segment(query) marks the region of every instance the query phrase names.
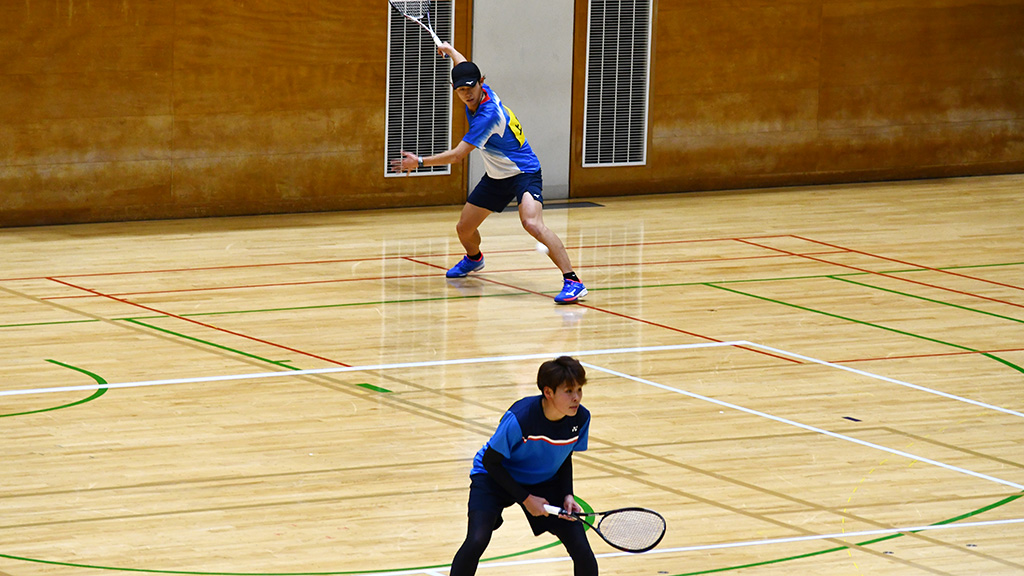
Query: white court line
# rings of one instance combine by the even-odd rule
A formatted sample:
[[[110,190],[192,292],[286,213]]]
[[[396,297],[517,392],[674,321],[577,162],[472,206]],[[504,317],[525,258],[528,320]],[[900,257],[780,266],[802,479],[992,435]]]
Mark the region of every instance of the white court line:
[[[670,548],[660,548],[646,552],[640,555],[667,554],[758,546],[765,546],[822,540],[837,539],[841,540],[854,538],[926,531],[986,527],[1024,523],[1024,518],[1000,520],[887,528],[839,533],[823,534],[710,544]],[[496,562],[480,562],[479,569],[522,566],[571,561],[568,556],[518,560]],[[437,576],[450,570],[450,566],[427,570],[419,569],[398,570],[397,571],[364,573],[368,576],[399,576],[413,574],[427,574],[431,576]],[[613,552],[595,555],[599,558],[628,557],[639,555],[625,552]],[[850,547],[858,545],[854,543]]]
[[[664,351],[733,346],[747,346],[868,377],[987,409],[1023,418],[1024,413],[954,395],[929,388],[776,348],[744,340],[734,341],[655,346],[552,353],[413,362],[302,370],[286,372],[272,372],[156,380],[122,383],[80,385],[74,386],[0,391],[0,397],[61,392],[94,391],[102,388],[111,389],[212,382],[221,382],[252,379],[394,369],[515,361],[552,358],[560,355],[583,356]]]
[[[600,371],[626,379],[714,404],[827,436],[926,463],[952,471],[990,481],[1024,491],[1024,485],[944,463],[896,449],[887,447],[791,420],[702,395],[655,382],[606,368],[582,362],[585,367]]]
[[[948,524],[876,529],[841,533],[824,534],[733,542],[689,546],[650,550],[642,555],[664,554],[758,546],[785,544],[818,540],[860,538],[867,536],[889,535],[924,531],[963,528],[972,528],[1024,523],[1024,518],[953,524]],[[480,567],[516,566],[517,565],[564,561],[570,561],[569,557],[553,558],[503,562],[497,563],[481,563]],[[595,555],[599,558],[605,558],[636,556],[636,554],[625,552],[616,552]]]
[[[1019,417],[1024,418],[1024,413],[977,401],[891,378],[822,360],[751,342],[744,342],[740,344],[818,364],[887,382],[929,393],[991,410],[997,411]]]
[[[560,355],[585,356],[679,350],[731,346],[748,346],[865,376],[989,409],[1024,417],[1022,413],[952,395],[920,386],[748,341],[719,342],[535,354],[371,365],[277,372],[257,373],[91,385],[0,391],[0,396],[7,396],[95,390],[210,382],[221,382],[252,379],[424,367],[547,359]],[[979,527],[1023,523],[1024,518],[996,521],[920,526],[737,542],[699,545],[650,551],[644,554],[659,554],[781,544],[815,540],[836,539],[931,530]],[[900,451],[884,447],[717,400],[691,393],[596,366],[584,364],[600,371],[787,424],[970,475],[1023,490],[1022,485],[955,467]],[[481,563],[480,568],[502,567],[568,561],[568,557]],[[374,572],[372,576],[396,576],[418,574],[441,576],[448,570],[447,566],[429,570],[411,569],[383,572]],[[633,555],[623,552],[597,555],[601,558]]]
[[[868,536],[889,535],[901,533],[910,533],[923,531],[962,528],[972,528],[1024,523],[1024,518],[973,522],[917,526],[898,528],[889,528],[827,534],[790,537],[714,544],[698,545],[674,548],[658,549],[647,552],[647,554],[657,554],[712,550],[764,545],[784,544],[817,540],[858,538]],[[604,554],[602,557],[626,556],[630,553],[621,552]]]
[[[226,381],[339,373],[380,370],[502,362],[542,359],[550,359],[561,355],[582,356],[663,351],[742,345],[746,342],[711,342],[688,344],[638,347],[554,353],[546,353],[490,357],[398,363],[288,371],[271,372],[156,380],[120,383],[81,385],[75,386],[0,391],[0,397],[8,396],[53,393],[58,392],[93,391],[100,389],[113,389]]]

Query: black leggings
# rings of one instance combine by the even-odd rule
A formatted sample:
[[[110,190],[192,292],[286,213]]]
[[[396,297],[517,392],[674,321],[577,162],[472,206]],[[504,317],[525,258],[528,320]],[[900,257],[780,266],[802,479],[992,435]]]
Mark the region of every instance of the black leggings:
[[[491,535],[499,524],[499,516],[485,511],[470,512],[466,539],[454,557],[449,576],[474,576],[480,560],[491,539]],[[561,541],[574,563],[574,576],[598,576],[598,564],[584,530],[584,525],[580,522],[563,521],[558,523],[557,527],[549,530],[553,534]]]

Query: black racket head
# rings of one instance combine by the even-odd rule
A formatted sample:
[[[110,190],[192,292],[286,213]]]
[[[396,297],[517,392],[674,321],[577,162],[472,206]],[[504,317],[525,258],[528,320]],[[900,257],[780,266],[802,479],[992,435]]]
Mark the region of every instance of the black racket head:
[[[660,543],[666,532],[667,524],[664,518],[655,511],[638,507],[628,507],[600,513],[600,518],[594,529],[610,545],[620,550],[633,553],[639,553],[651,550]]]

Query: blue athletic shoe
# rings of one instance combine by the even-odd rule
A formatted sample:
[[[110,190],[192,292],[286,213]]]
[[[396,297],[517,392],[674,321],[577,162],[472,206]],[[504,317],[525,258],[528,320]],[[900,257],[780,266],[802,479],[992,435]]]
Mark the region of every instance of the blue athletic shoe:
[[[554,299],[555,303],[562,304],[568,304],[577,302],[581,298],[587,295],[588,291],[581,282],[568,279],[565,279],[563,288],[559,294]]]
[[[446,272],[446,277],[451,278],[458,278],[467,276],[471,272],[482,270],[484,267],[484,259],[482,255],[479,261],[472,261],[468,256],[464,256],[458,263]]]

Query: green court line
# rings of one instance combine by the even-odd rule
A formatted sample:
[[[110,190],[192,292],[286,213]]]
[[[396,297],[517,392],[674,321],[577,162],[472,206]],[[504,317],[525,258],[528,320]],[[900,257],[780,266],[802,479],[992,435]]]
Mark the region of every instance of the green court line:
[[[821,315],[852,323],[884,330],[902,335],[972,352],[980,353],[978,350],[965,346],[944,341],[881,325],[807,307],[779,300],[720,286],[713,283],[704,283],[704,285],[710,287],[740,295],[789,307],[812,313]]]
[[[1019,372],[1024,373],[1024,368],[1021,367],[995,355],[987,352],[983,352],[980,354],[1003,364]]]
[[[0,414],[0,418],[26,415],[47,412],[71,407],[89,402],[98,398],[106,393],[109,388],[101,387],[94,392],[91,396],[77,401],[66,404],[53,407],[17,413],[5,414]],[[92,378],[101,386],[107,383],[103,378],[87,370],[57,361],[50,359],[46,359],[46,361],[84,374]]]
[[[981,310],[941,301],[871,285],[853,281],[843,278],[836,278],[837,280],[869,288],[925,301],[932,303],[956,308],[972,312],[991,316],[1019,323],[1024,323],[1024,319],[1020,319],[1001,315]],[[1019,372],[1024,373],[1024,367],[1019,366],[995,355],[991,353],[975,351],[982,355],[1005,365]]]
[[[447,568],[451,564],[441,564],[407,568],[358,571],[294,572],[272,573],[246,572],[213,572],[114,567],[44,560],[17,556],[0,553],[1,558],[47,565],[113,571],[155,574],[171,574],[201,576],[337,576],[374,574],[398,571],[414,572]],[[850,549],[852,546],[838,546],[823,550],[753,563],[693,572],[681,573],[673,576],[696,576],[768,565],[807,558]],[[929,526],[948,525],[984,513],[1012,502],[1024,496],[1022,492],[969,512],[947,519],[933,523]],[[560,544],[556,541],[536,548],[515,553],[484,559],[480,562],[491,562],[529,554],[551,548]],[[854,546],[861,547],[905,536],[902,532],[856,543]],[[585,501],[577,499],[586,512],[595,511]]]
[[[834,273],[760,278],[749,278],[743,279],[714,281],[713,284],[737,284],[822,279],[835,279],[840,277],[873,276],[880,274],[889,275],[936,271],[980,268],[1003,267],[1024,265],[1024,262],[1013,262],[1009,263],[1000,263],[944,267],[932,269],[928,268],[920,268],[902,269],[877,272],[850,272],[839,274]],[[589,291],[611,291],[628,289],[651,288],[662,288],[704,285],[708,283],[700,281],[682,282],[611,287],[600,287],[590,288]]]
[[[521,296],[527,296],[531,293],[509,293],[507,294],[486,294],[466,296],[453,296],[374,301],[275,308],[181,314],[184,318],[212,316],[330,309],[361,306],[439,301],[448,301],[464,299]],[[818,279],[834,279],[845,277],[875,275],[869,272],[853,272],[842,274],[829,274],[716,281],[712,283],[717,285],[728,284],[769,282]],[[615,291],[645,288],[662,288],[703,285],[709,285],[705,282],[682,282],[658,284],[604,287],[592,287],[590,291]],[[1024,265],[1024,262],[1012,262],[942,267],[933,270],[952,270],[1017,266]],[[101,321],[95,319],[0,325],[0,329],[9,328],[84,323]],[[897,274],[934,271],[930,269],[916,268],[884,271],[880,274]],[[168,318],[166,314],[113,319],[116,321],[149,320],[153,319]]]
[[[374,574],[398,571],[423,571],[447,568],[451,564],[441,564],[408,568],[355,571],[299,572],[268,573],[254,572],[218,572],[190,571],[113,567],[45,560],[16,556],[0,553],[0,558],[15,560],[46,565],[114,571],[156,574],[171,574],[201,576],[336,576]],[[482,559],[480,563],[496,561],[529,554],[551,548],[559,545],[561,541],[556,540],[551,543],[523,551]],[[578,502],[585,512],[594,512],[593,508],[584,500],[577,497]],[[585,526],[585,531],[590,529]]]
[[[839,276],[833,276],[835,280],[852,284],[872,289],[932,303],[990,316],[1019,323],[1024,323],[1024,319],[1006,316],[982,310],[917,295],[850,280]]]
[[[673,576],[696,576],[774,564],[811,557],[850,549],[853,546],[839,546],[832,548],[798,555],[735,566],[693,572],[681,573]],[[999,501],[970,512],[955,517],[930,524],[930,526],[946,525],[975,516],[1014,501],[1024,496],[1024,493],[1010,496]],[[860,542],[854,545],[858,547],[865,546],[902,537],[907,534],[901,533],[896,533]],[[920,529],[908,533],[920,533]]]
[[[177,337],[243,356],[295,371],[301,369],[288,365],[287,361],[278,361],[272,360],[236,349],[184,334],[152,325],[146,323],[134,318],[128,318],[123,320],[125,321]]]
[[[258,313],[283,312],[340,308],[347,307],[408,303],[421,303],[425,302],[498,297],[527,296],[532,294],[525,293],[493,294],[486,294],[467,296],[453,296],[347,303],[261,309],[183,314],[182,317],[194,317]],[[833,279],[850,276],[874,276],[872,272],[852,272],[841,274],[829,274],[716,281],[712,284],[754,283],[817,279]],[[687,282],[590,288],[591,291],[616,291],[646,288],[664,288],[688,286],[710,285],[704,281]],[[938,268],[934,270],[948,270],[1016,266],[1024,265],[1024,262],[1011,262]],[[884,274],[896,274],[934,271],[931,269],[914,268],[880,272]],[[138,318],[162,318],[167,316],[150,316]]]
[[[0,325],[0,328],[36,327],[41,326],[63,325],[85,323],[93,323],[102,321],[97,319],[82,319],[80,320],[74,320],[52,321],[44,322],[24,323]]]
[[[248,314],[257,313],[290,312],[368,306],[410,303],[420,303],[436,301],[447,301],[502,297],[520,297],[532,295],[531,293],[521,292],[502,294],[485,294],[466,296],[442,296],[391,300],[367,301],[288,307],[242,310],[204,312],[189,314],[179,314],[183,318]],[[149,316],[140,316],[134,318],[147,319],[167,318],[168,315],[153,315]]]
[[[1003,364],[1017,371],[1024,373],[1023,368],[993,354],[983,352],[964,346],[892,328],[790,303],[704,282],[706,286],[765,301],[853,323],[880,329],[956,348],[978,353]],[[849,546],[841,546],[819,551],[760,562],[695,572],[681,573],[673,576],[696,576],[767,565],[806,558],[849,549]],[[933,525],[942,525],[968,518],[1021,498],[1024,494],[1018,494],[974,511],[946,520],[934,523]],[[925,300],[933,303],[961,308],[965,310],[987,314],[987,312],[899,292],[836,277],[837,275],[824,276],[870,288]],[[858,543],[857,546],[864,546],[904,536],[904,534],[894,534]],[[991,314],[999,317],[1018,322],[1022,320]]]
[[[183,318],[264,313],[304,311],[390,304],[413,303],[501,297],[525,297],[533,294],[524,292],[517,292],[505,294],[485,294],[466,296],[450,296],[407,299],[351,302],[345,303],[258,309],[206,312],[176,315]],[[0,325],[0,329],[26,327],[60,325],[101,322],[101,319],[88,319],[84,320],[74,320]],[[154,314],[150,315],[112,318],[116,321],[128,321],[161,319],[173,317],[165,314]]]
[[[127,572],[205,576],[316,576],[369,574],[394,571],[393,569],[361,571],[309,572],[283,573],[248,573],[185,571],[112,567],[36,559],[0,553],[0,558],[56,566]],[[152,329],[237,353],[272,364],[280,365],[280,363],[239,351],[156,327],[133,319],[126,320]],[[495,561],[530,554],[557,546],[560,542],[556,541],[539,547],[480,560],[482,562]],[[107,388],[101,388],[88,398],[61,406],[15,414],[0,415],[0,417],[30,414],[49,411],[81,404],[95,399],[106,393]],[[108,383],[105,379],[87,370],[54,360],[46,361],[86,374],[102,385]],[[438,565],[410,568],[401,570],[424,570],[444,568],[451,564]],[[356,385],[379,392],[391,392],[390,390],[365,383]],[[584,499],[576,498],[585,512],[594,512],[593,508]]]
[[[943,345],[979,354],[1003,364],[1019,372],[1024,373],[1024,368],[991,353],[980,351],[976,349],[961,345],[936,339],[882,325],[855,319],[766,297],[716,285],[708,282],[706,286],[765,301],[841,320],[852,323],[888,331],[913,338],[924,340]],[[870,285],[862,285],[871,288],[878,288]],[[951,306],[960,307],[950,304]]]
[[[867,271],[857,273],[726,281],[712,283],[700,282],[637,286],[645,288],[655,288],[694,285],[701,285],[846,321],[981,354],[1023,373],[1022,368],[992,354],[983,352],[964,346],[888,327],[724,287],[719,284],[728,284],[824,278],[843,281],[862,286],[994,316],[1019,322],[1020,320],[870,285],[847,280],[843,277],[870,275]],[[108,567],[56,562],[0,554],[4,558],[45,564],[120,571],[173,574],[236,576],[311,576],[373,574],[392,570],[281,573],[275,574],[257,573],[200,572]],[[201,313],[182,316],[199,316],[321,309],[393,303],[407,303],[504,296],[514,296],[526,294],[491,294],[483,295],[397,300],[393,301],[365,302],[257,310]],[[675,576],[694,576],[778,563],[845,550],[850,546],[840,546],[810,553],[751,564],[680,574]],[[183,338],[298,371],[291,366],[164,329],[141,322],[139,318],[124,318],[123,320]],[[977,510],[933,525],[946,524],[984,512],[1018,499],[1023,495],[1015,495]],[[557,541],[539,548],[483,560],[487,562],[531,553],[558,545]],[[1023,263],[1006,263],[940,268],[945,270],[1019,265]],[[894,534],[856,544],[862,546],[901,537],[905,534]],[[413,568],[405,568],[401,570],[424,570],[445,568],[448,564]],[[891,272],[886,274],[930,271],[927,269],[911,269]],[[624,290],[638,287],[610,287],[597,290]],[[166,316],[153,316],[144,318],[166,318]],[[95,320],[66,322],[73,323],[95,321]]]
[[[846,277],[886,275],[906,274],[913,273],[967,269],[1001,267],[1018,266],[1024,265],[1024,262],[1011,262],[1009,263],[998,263],[942,267],[933,269],[929,268],[915,268],[891,270],[879,272],[851,272],[839,274],[827,274],[769,278],[716,281],[715,284],[768,282],[793,280],[802,279],[816,279]]]

